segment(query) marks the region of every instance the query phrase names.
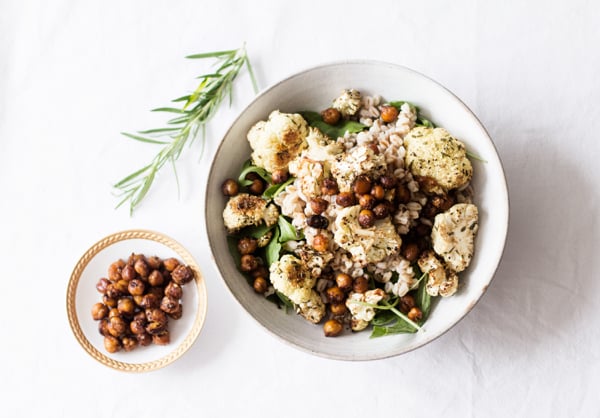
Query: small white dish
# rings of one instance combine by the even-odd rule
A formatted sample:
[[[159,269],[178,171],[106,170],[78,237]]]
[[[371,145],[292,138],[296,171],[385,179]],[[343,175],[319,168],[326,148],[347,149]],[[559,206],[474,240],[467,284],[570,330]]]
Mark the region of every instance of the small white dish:
[[[86,251],[74,268],[67,288],[67,312],[70,325],[77,340],[87,353],[103,364],[121,371],[140,372],[155,370],[168,365],[183,355],[191,346],[200,334],[207,313],[207,296],[205,283],[199,268],[190,253],[178,243],[165,235],[156,232],[143,230],[129,230],[115,233],[103,238]],[[183,316],[177,320],[169,320],[170,343],[166,345],[151,345],[137,348],[130,352],[120,351],[109,354],[104,347],[104,338],[98,331],[99,322],[94,320],[91,315],[92,306],[101,300],[101,295],[96,289],[96,284],[100,278],[107,277],[107,271],[110,264],[119,259],[127,260],[131,253],[139,253],[149,256],[155,255],[163,259],[174,257],[190,267],[195,272],[195,280],[183,286]]]
[[[207,232],[214,261],[230,291],[243,308],[261,325],[270,332],[295,347],[323,357],[344,360],[368,360],[379,359],[406,353],[434,340],[452,327],[471,310],[488,288],[501,259],[507,235],[509,211],[507,186],[501,162],[491,139],[477,118],[460,99],[438,83],[419,73],[401,66],[383,62],[365,61],[348,61],[325,65],[303,71],[279,82],[262,92],[235,120],[225,135],[214,157],[207,185],[205,215]],[[221,194],[221,183],[228,178],[236,178],[244,161],[248,159],[251,151],[246,138],[247,131],[258,121],[266,120],[271,111],[294,112],[305,110],[323,110],[343,89],[354,88],[367,95],[381,95],[386,101],[405,100],[417,105],[425,117],[445,128],[466,144],[468,150],[486,160],[486,162],[474,161],[474,174],[472,184],[475,191],[474,202],[479,207],[480,219],[475,254],[470,266],[466,272],[461,273],[461,285],[456,295],[436,302],[427,321],[417,334],[402,334],[370,339],[370,332],[350,333],[334,338],[324,338],[322,326],[313,325],[294,313],[285,313],[256,293],[237,269],[228,249],[222,214],[227,199]]]

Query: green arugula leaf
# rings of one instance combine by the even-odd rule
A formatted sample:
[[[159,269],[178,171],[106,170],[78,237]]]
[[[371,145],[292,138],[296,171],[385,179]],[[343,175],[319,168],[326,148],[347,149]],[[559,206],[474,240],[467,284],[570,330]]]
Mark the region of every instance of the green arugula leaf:
[[[252,181],[246,179],[246,175],[253,172],[257,174],[264,180],[268,183],[271,183],[271,176],[264,168],[252,165],[251,161],[247,160],[244,164],[241,172],[238,178],[238,183],[242,186],[248,186],[252,184]]]
[[[415,333],[418,331],[413,326],[399,318],[393,325],[383,326],[373,326],[373,330],[369,338],[376,338],[388,335],[396,334],[401,333]]]
[[[263,194],[263,198],[267,199],[271,199],[273,198],[283,191],[288,185],[292,183],[295,179],[294,177],[290,177],[286,182],[279,184],[273,184],[266,189]]]
[[[416,293],[415,301],[417,305],[422,311],[422,318],[420,323],[424,323],[429,315],[431,308],[431,296],[427,293],[426,289],[426,285],[428,278],[426,275],[422,280]]]
[[[302,111],[298,113],[307,121],[310,126],[317,128],[323,133],[333,139],[337,139],[339,137],[343,137],[347,132],[352,133],[358,133],[368,128],[367,126],[356,121],[344,120],[340,121],[337,125],[330,125],[324,122],[321,116],[318,112],[310,111]]]
[[[275,227],[275,225],[268,226],[264,223],[257,226],[255,226],[249,227],[244,230],[244,235],[246,236],[250,236],[256,239],[258,239],[262,237]]]
[[[302,238],[302,237],[295,228],[283,215],[279,215],[278,221],[278,225],[280,233],[279,242],[283,243],[292,240],[298,240]]]
[[[268,267],[273,263],[279,260],[280,255],[282,247],[280,240],[280,232],[279,228],[275,228],[274,235],[267,246],[265,256]]]

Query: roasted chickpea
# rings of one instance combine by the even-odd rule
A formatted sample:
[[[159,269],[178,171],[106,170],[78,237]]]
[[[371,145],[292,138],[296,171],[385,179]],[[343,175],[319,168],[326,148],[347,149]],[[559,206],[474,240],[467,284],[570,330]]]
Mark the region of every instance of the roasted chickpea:
[[[119,260],[119,261],[113,263],[109,266],[108,273],[108,279],[111,281],[115,282],[121,279],[121,271],[124,265],[120,262],[123,260]]]
[[[123,298],[119,299],[117,304],[117,308],[120,314],[125,317],[129,317],[133,316],[135,309],[135,304],[133,300],[129,298]]]
[[[122,295],[126,295],[128,291],[128,281],[122,279],[114,283],[114,288]]]
[[[126,281],[128,281],[132,280],[136,278],[137,274],[133,266],[128,264],[122,269],[121,274],[122,278]]]
[[[426,225],[426,224],[421,223],[414,227],[415,231],[418,236],[425,237],[429,236],[431,232],[431,226]]]
[[[380,203],[373,208],[373,214],[375,219],[382,219],[386,217],[390,214],[390,210],[388,204],[384,203]]]
[[[180,303],[179,302],[176,308],[173,312],[169,313],[168,316],[176,320],[181,318],[183,314],[183,305]]]
[[[143,309],[151,309],[158,308],[160,305],[161,298],[153,293],[149,293],[142,296],[142,300],[137,304]]]
[[[165,287],[164,293],[165,295],[175,299],[181,299],[183,295],[183,291],[180,285],[172,281]]]
[[[157,345],[166,345],[170,343],[170,335],[168,331],[156,335],[152,335],[152,342]]]
[[[108,319],[105,318],[101,320],[100,321],[98,325],[98,330],[100,334],[100,335],[105,336],[110,335],[109,331],[108,330]]]
[[[316,215],[320,215],[327,210],[329,203],[328,201],[322,198],[318,197],[310,200],[310,205],[311,209]]]
[[[407,317],[411,320],[417,322],[421,320],[422,318],[422,312],[419,308],[415,306],[416,307],[412,307],[407,314]]]
[[[134,320],[130,322],[130,330],[133,334],[138,335],[146,332],[145,329],[146,323],[147,322],[136,319],[134,319]]]
[[[111,308],[108,313],[108,317],[109,319],[116,316],[118,317],[121,316],[121,315],[117,307],[113,307],[115,308]]]
[[[345,297],[345,295],[341,288],[337,286],[336,286],[326,289],[325,293],[330,303],[340,303],[344,301]]]
[[[447,211],[451,207],[455,204],[455,200],[452,196],[445,194],[447,195],[438,195],[434,196],[431,198],[431,202],[432,206],[436,207],[441,212]]]
[[[136,338],[140,346],[147,346],[151,344],[152,342],[152,336],[146,332],[144,331],[143,333],[139,334],[136,335]]]
[[[119,339],[111,335],[109,335],[104,337],[104,346],[107,352],[112,353],[118,352],[120,350],[121,346]]]
[[[95,320],[100,320],[104,318],[108,315],[109,311],[108,307],[102,303],[98,302],[93,305],[91,310],[92,318]]]
[[[319,229],[325,229],[328,227],[329,223],[328,219],[321,215],[312,215],[308,217],[306,221],[308,226]]]
[[[331,125],[336,125],[339,121],[341,117],[341,114],[339,110],[332,107],[326,109],[321,112],[321,116],[324,123]]]
[[[241,257],[240,262],[240,269],[245,272],[250,272],[255,269],[259,266],[258,258],[250,254],[246,254]]]
[[[399,307],[400,311],[406,314],[407,313],[414,307],[415,307],[415,302],[413,296],[407,294],[401,297],[399,303]]]
[[[417,244],[413,242],[410,242],[403,246],[402,254],[406,260],[410,261],[411,262],[415,261],[418,257],[420,252],[419,248]]]
[[[334,303],[330,304],[330,310],[333,315],[339,316],[344,314],[348,311],[347,310],[345,303]]]
[[[365,293],[368,289],[368,280],[365,276],[361,276],[354,279],[353,287],[353,291],[356,293]]]
[[[373,211],[368,209],[361,209],[358,215],[358,222],[361,227],[365,228],[369,228],[373,226],[375,221],[375,217]]]
[[[405,184],[401,184],[396,187],[395,192],[395,199],[397,203],[401,203],[405,204],[409,202],[410,202],[411,196],[410,190],[408,188]]]
[[[105,294],[106,292],[107,287],[110,282],[107,278],[102,278],[97,282],[96,287],[97,291],[102,294]]]
[[[154,286],[156,287],[151,287],[147,290],[146,294],[152,294],[156,296],[159,300],[160,301],[164,295],[164,288],[161,286]]]
[[[175,312],[177,309],[179,304],[179,300],[177,299],[171,298],[168,296],[164,296],[160,303],[160,309],[168,314]]]
[[[335,280],[338,287],[344,291],[347,291],[351,289],[353,285],[353,281],[352,277],[347,274],[343,273],[337,273],[335,277]]]
[[[146,327],[146,332],[147,332],[151,335],[155,335],[160,334],[166,331],[167,327],[167,323],[154,322],[150,322]]]
[[[143,278],[147,278],[150,273],[150,269],[148,266],[147,262],[143,259],[139,259],[135,262],[134,267],[135,271]]]
[[[149,274],[148,279],[148,283],[152,286],[159,286],[163,285],[164,281],[164,277],[160,271],[158,270],[154,270]]]
[[[376,204],[376,200],[372,195],[368,194],[362,194],[364,195],[360,195],[358,202],[362,209],[373,209]]]
[[[129,282],[128,287],[128,292],[132,295],[134,296],[139,295],[143,295],[146,288],[146,284],[140,279],[134,279]]]
[[[354,193],[360,195],[364,194],[369,193],[372,187],[372,183],[370,179],[367,177],[363,175],[360,176],[359,175],[355,181],[354,180],[353,189]]]
[[[115,337],[119,337],[125,334],[129,328],[128,323],[124,319],[119,316],[114,316],[109,318],[108,325],[108,330],[111,335]]]
[[[178,284],[183,285],[193,280],[194,275],[190,267],[185,265],[179,265],[172,271],[171,276],[172,280]]]
[[[289,174],[287,171],[283,170],[276,170],[272,173],[271,177],[274,184],[279,184],[283,183],[289,179]]]
[[[326,321],[323,326],[324,333],[326,337],[334,337],[338,335],[342,332],[343,328],[342,324],[337,320],[335,319],[331,319],[327,321]]]
[[[175,258],[168,258],[163,261],[163,264],[165,268],[168,272],[173,272],[178,265],[179,267],[179,261]]]
[[[256,293],[263,294],[268,290],[268,285],[267,280],[263,277],[259,277],[254,278],[253,284],[253,288]]]
[[[438,188],[439,186],[437,182],[434,178],[427,176],[415,176],[415,180],[417,181],[419,185],[421,190],[426,193],[431,193],[433,189],[434,190]]]
[[[107,287],[105,296],[112,299],[118,299],[123,294],[117,288],[114,283],[110,283]]]
[[[384,105],[380,107],[380,116],[383,122],[388,123],[395,122],[398,117],[399,113],[398,109],[394,106],[388,105]]]
[[[136,261],[137,261],[141,259],[145,259],[144,255],[142,254],[131,253],[131,254],[128,259],[127,264],[134,266]]]
[[[250,272],[251,277],[254,278],[259,277],[263,277],[268,278],[269,274],[269,270],[263,265],[259,265],[258,267]]]
[[[323,180],[321,188],[321,193],[324,195],[334,195],[338,193],[339,189],[336,180],[332,178],[327,178]]]
[[[110,297],[106,294],[102,296],[102,301],[107,307],[111,308],[115,308],[117,305],[117,299],[115,298]]]
[[[228,197],[237,195],[239,192],[239,186],[236,180],[230,178],[230,179],[225,180],[221,188],[223,195]]]
[[[243,237],[238,241],[237,248],[241,255],[252,254],[257,250],[258,246],[258,242],[255,238],[251,237]]]
[[[248,186],[248,190],[251,194],[256,195],[261,195],[264,191],[265,189],[265,185],[263,180],[260,179],[256,179],[251,181],[253,182]]]
[[[395,177],[390,175],[385,175],[381,177],[380,177],[379,181],[383,188],[388,190],[393,188],[396,187],[397,181]]]
[[[322,234],[318,234],[313,238],[313,242],[312,245],[315,250],[319,252],[325,252],[328,250],[329,240],[327,236]]]
[[[155,322],[161,324],[166,325],[168,321],[168,319],[165,312],[158,308],[154,308],[150,309],[145,309],[146,317],[148,322]]]
[[[162,259],[156,256],[151,256],[146,258],[147,263],[151,270],[159,270],[162,266]]]
[[[137,339],[133,337],[124,337],[122,338],[121,339],[121,343],[124,350],[124,351],[128,352],[133,350],[137,347],[138,343]]]
[[[383,187],[379,184],[376,184],[370,189],[371,193],[376,200],[380,200],[384,199],[385,195],[385,191]]]
[[[336,203],[340,206],[344,207],[348,207],[352,206],[356,204],[356,199],[354,194],[350,192],[341,192],[343,193],[339,193],[336,197]]]

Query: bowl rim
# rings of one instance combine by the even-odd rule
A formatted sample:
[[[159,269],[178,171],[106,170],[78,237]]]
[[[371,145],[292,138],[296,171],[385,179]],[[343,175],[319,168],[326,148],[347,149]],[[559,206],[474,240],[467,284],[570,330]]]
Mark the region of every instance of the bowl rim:
[[[157,370],[171,364],[189,350],[198,337],[205,323],[207,312],[207,291],[204,277],[198,265],[189,251],[178,242],[166,235],[158,232],[142,229],[131,229],[110,234],[99,240],[88,249],[79,259],[72,272],[68,283],[66,299],[66,307],[68,319],[71,329],[77,341],[88,354],[96,360],[108,367],[121,371],[130,372],[145,372]],[[88,265],[97,254],[114,244],[123,241],[136,239],[149,240],[164,245],[176,253],[186,265],[194,271],[194,281],[197,293],[197,303],[195,307],[195,318],[184,339],[167,354],[155,360],[137,363],[119,361],[100,351],[89,341],[80,324],[76,308],[77,292],[82,275]]]
[[[338,66],[353,65],[384,66],[406,72],[423,79],[430,83],[448,95],[474,119],[481,129],[494,151],[499,163],[499,169],[497,173],[506,198],[501,209],[506,215],[506,222],[503,228],[502,238],[502,245],[498,255],[497,261],[489,279],[475,299],[454,319],[453,323],[420,343],[397,352],[380,355],[343,357],[312,349],[288,340],[265,325],[245,309],[229,284],[215,258],[213,240],[208,234],[208,226],[209,220],[207,215],[208,207],[207,203],[210,192],[209,187],[206,186],[203,213],[212,262],[233,298],[243,311],[271,335],[288,345],[305,352],[324,358],[341,361],[351,361],[355,362],[377,360],[395,357],[415,350],[429,344],[444,335],[462,321],[481,300],[496,276],[505,253],[510,221],[510,197],[503,163],[497,148],[488,131],[477,115],[467,106],[465,102],[449,89],[431,77],[409,67],[399,64],[381,60],[369,59],[344,59],[342,60],[335,60],[311,66],[292,72],[275,82],[260,90],[254,98],[240,111],[222,136],[214,153],[209,169],[207,185],[211,183],[216,162],[216,157],[224,146],[224,141],[244,114],[250,108],[265,95],[282,84],[308,73]]]

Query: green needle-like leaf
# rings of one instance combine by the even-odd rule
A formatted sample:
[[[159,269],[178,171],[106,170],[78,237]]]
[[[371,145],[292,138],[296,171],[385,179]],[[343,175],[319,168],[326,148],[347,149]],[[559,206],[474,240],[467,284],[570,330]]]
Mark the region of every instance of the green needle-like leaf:
[[[185,58],[202,59],[211,58],[216,59],[218,70],[197,77],[202,80],[192,94],[184,95],[170,101],[174,103],[184,103],[181,108],[170,106],[155,108],[153,112],[173,113],[178,116],[166,122],[167,126],[140,131],[136,134],[122,133],[126,137],[142,142],[163,146],[161,150],[149,164],[125,177],[113,186],[119,191],[120,201],[117,208],[129,201],[130,214],[145,197],[156,177],[157,172],[169,161],[175,169],[175,162],[180,156],[186,144],[190,145],[201,130],[203,140],[206,125],[214,115],[225,98],[231,99],[233,82],[244,67],[247,68],[255,93],[258,89],[245,47],[239,49],[218,51],[190,55]],[[179,180],[175,171],[176,182],[179,190]],[[200,151],[202,156],[204,148],[204,140]]]

